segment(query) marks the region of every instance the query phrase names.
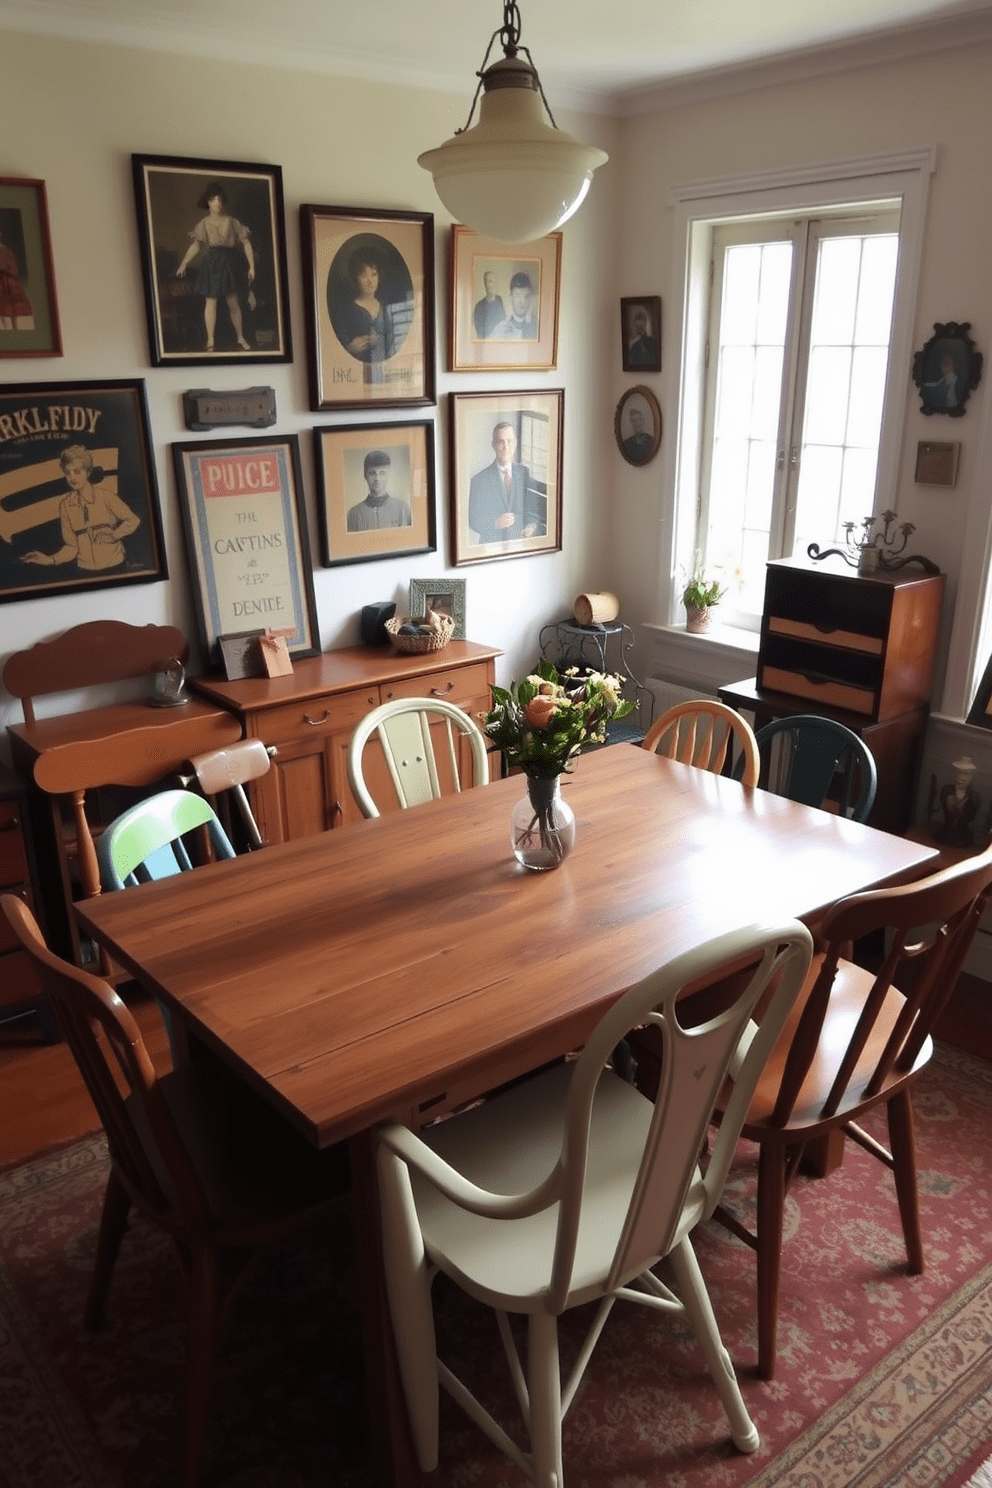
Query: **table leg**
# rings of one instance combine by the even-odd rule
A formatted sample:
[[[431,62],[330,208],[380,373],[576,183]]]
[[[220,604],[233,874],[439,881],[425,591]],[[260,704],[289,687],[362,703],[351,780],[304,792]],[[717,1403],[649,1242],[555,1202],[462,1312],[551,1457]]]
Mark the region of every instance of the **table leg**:
[[[425,1479],[417,1463],[396,1356],[385,1285],[373,1134],[367,1131],[352,1139],[350,1146],[357,1270],[362,1310],[363,1352],[373,1480],[382,1488],[424,1488]]]

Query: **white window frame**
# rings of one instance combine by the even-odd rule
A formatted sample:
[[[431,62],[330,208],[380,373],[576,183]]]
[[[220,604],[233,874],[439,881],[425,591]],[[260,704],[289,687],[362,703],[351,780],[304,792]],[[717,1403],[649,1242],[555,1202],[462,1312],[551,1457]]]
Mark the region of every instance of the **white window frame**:
[[[894,505],[906,407],[906,369],[911,362],[929,183],[936,161],[935,147],[922,148],[680,185],[672,188],[673,238],[670,324],[680,336],[679,355],[666,358],[665,407],[676,410],[665,445],[663,488],[670,501],[670,513],[662,513],[659,559],[658,615],[662,625],[675,626],[681,621],[679,573],[689,569],[696,542],[696,506],[703,406],[704,358],[708,296],[709,233],[697,229],[728,218],[792,212],[806,216],[841,202],[855,204],[901,200],[900,253],[876,491],[876,509]]]

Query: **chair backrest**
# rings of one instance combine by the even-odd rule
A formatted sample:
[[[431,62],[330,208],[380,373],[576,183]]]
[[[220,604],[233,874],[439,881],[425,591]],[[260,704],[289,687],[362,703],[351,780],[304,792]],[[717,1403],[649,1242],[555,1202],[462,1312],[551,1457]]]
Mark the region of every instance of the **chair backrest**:
[[[564,1308],[575,1264],[593,1099],[612,1050],[630,1028],[649,1022],[658,1028],[662,1042],[661,1078],[637,1178],[607,1282],[608,1289],[624,1284],[669,1250],[681,1230],[709,1216],[717,1205],[754,1085],[809,969],[813,943],[809,931],[796,920],[778,925],[745,927],[675,959],[623,994],[597,1026],[576,1062],[569,1087],[565,1128],[556,1184],[544,1185],[548,1202],[562,1201],[549,1301],[554,1312]],[[699,1026],[685,1031],[679,1023],[677,999],[683,988],[699,981],[715,981],[728,970],[754,964],[754,973],[731,1007]],[[717,1100],[740,1039],[757,1001],[769,989],[770,999],[735,1082],[732,1099],[714,1143],[705,1175],[700,1177],[699,1158]],[[692,1213],[684,1214],[691,1189]]]
[[[859,821],[866,821],[874,801],[877,784],[877,773],[874,758],[862,740],[843,724],[829,718],[804,714],[773,721],[758,731],[756,737],[762,763],[761,780],[769,790],[803,804],[820,807],[829,799],[836,799],[838,813]]]
[[[54,956],[45,945],[34,918],[21,900],[13,895],[1,895],[0,910],[33,963],[104,1128],[114,1164],[132,1200],[166,1220],[172,1217],[202,1229],[211,1223],[210,1203],[164,1096],[138,1027],[126,1006],[106,982]]]
[[[474,785],[489,784],[487,739],[471,717],[452,703],[426,698],[407,698],[390,701],[371,711],[356,727],[350,741],[347,760],[349,781],[356,801],[366,818],[375,818],[381,814],[369,790],[363,771],[363,751],[373,733],[379,741],[398,804],[404,809],[438,797],[443,793],[434,741],[441,740],[446,776],[457,793],[462,789],[459,755],[459,739],[466,738],[471,751]]]
[[[189,647],[185,635],[173,627],[149,625],[139,627],[120,621],[105,620],[88,622],[72,628],[50,641],[42,641],[27,649],[10,655],[3,668],[3,683],[12,695],[21,699],[26,723],[35,722],[33,698],[148,675],[162,668],[173,657],[184,663],[188,657]]]
[[[794,1108],[815,1055],[835,981],[844,975],[843,959],[850,944],[875,931],[884,930],[887,949],[868,997],[858,997],[863,1010],[851,1032],[849,1043],[819,1117],[826,1119],[854,1100],[870,1100],[883,1091],[890,1078],[912,1071],[937,1020],[951,996],[983,914],[992,897],[992,845],[982,854],[963,860],[909,886],[866,892],[841,900],[828,911],[819,928],[825,951],[819,972],[789,1046],[772,1123],[783,1127]],[[904,997],[896,1002],[886,994],[895,986]]]
[[[195,779],[203,792],[210,797],[231,790],[241,816],[252,849],[257,849],[264,844],[244,789],[246,783],[264,776],[271,767],[271,755],[276,753],[275,746],[267,746],[258,738],[238,740],[229,745],[189,758],[190,774],[180,774],[179,778],[185,787]]]
[[[102,879],[105,889],[120,889],[192,869],[193,864],[182,838],[186,834],[205,827],[214,851],[219,858],[234,858],[234,849],[210,805],[200,796],[184,790],[170,790],[149,798],[128,809],[109,824],[99,839],[97,847]]]
[[[655,721],[642,742],[642,747],[675,760],[717,773],[722,773],[735,747],[741,751],[733,773],[746,785],[756,785],[758,781],[759,757],[754,733],[745,719],[732,708],[715,700],[699,699],[676,704]]]

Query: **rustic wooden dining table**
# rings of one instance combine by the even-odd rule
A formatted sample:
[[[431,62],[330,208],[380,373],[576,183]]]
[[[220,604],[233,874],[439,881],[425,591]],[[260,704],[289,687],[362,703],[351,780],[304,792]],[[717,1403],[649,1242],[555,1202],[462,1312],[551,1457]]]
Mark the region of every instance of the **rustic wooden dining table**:
[[[387,1116],[417,1123],[578,1046],[618,994],[673,956],[742,924],[811,918],[843,895],[920,876],[936,850],[622,744],[582,756],[563,787],[578,822],[575,849],[554,872],[531,873],[517,865],[510,848],[509,815],[525,784],[519,777],[129,890],[84,901],[76,910],[83,929],[187,1023],[190,1034],[232,1064],[318,1147],[353,1138],[360,1254],[368,1266],[366,1337],[370,1414],[384,1483],[416,1482],[375,1266],[375,1198],[371,1178],[371,1131]]]

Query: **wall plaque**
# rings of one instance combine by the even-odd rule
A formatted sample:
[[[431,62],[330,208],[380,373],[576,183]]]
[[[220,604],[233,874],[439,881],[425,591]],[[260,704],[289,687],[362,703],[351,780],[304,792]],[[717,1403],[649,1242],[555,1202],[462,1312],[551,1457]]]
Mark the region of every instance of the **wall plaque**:
[[[199,431],[234,425],[264,428],[274,424],[276,417],[275,393],[273,387],[251,387],[243,390],[217,391],[206,389],[193,389],[183,394],[184,415],[187,429]]]

